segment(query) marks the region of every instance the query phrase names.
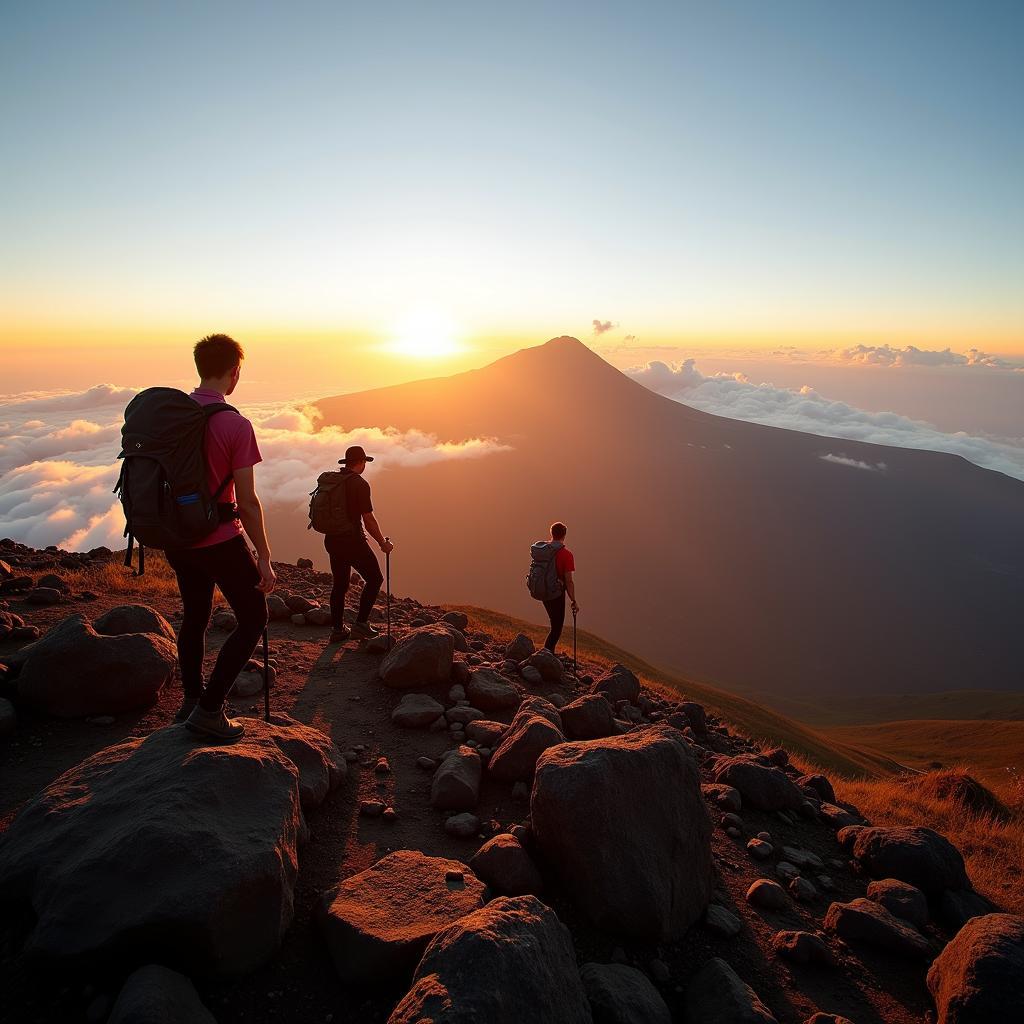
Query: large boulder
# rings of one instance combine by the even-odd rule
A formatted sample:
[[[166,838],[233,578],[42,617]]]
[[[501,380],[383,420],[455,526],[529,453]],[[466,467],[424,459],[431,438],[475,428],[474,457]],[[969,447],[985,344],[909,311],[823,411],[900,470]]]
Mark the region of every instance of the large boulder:
[[[927,901],[923,893],[915,887],[895,879],[883,879],[870,882],[867,889],[867,898],[882,906],[892,914],[918,928],[924,927],[929,919],[929,911]]]
[[[536,846],[558,875],[569,895],[595,925],[646,942],[674,941],[705,912],[711,893],[711,824],[701,795],[699,770],[686,742],[671,726],[659,725],[615,737],[559,744],[544,753],[538,762],[531,798],[531,819]]]
[[[37,711],[64,718],[114,714],[150,706],[155,702],[161,689],[174,675],[177,654],[175,644],[164,636],[148,632],[137,632],[111,636],[98,633],[81,614],[75,614],[59,623],[31,648],[18,677],[18,697]]]
[[[532,896],[500,897],[440,932],[431,942],[416,969],[412,987],[391,1014],[388,1024],[476,1024],[487,1021],[520,1021],[535,1024],[591,1024],[592,1018],[577,968],[570,934],[551,909]]]
[[[852,826],[839,832],[839,840],[870,877],[877,878],[894,878],[914,886],[929,896],[938,896],[946,889],[971,889],[962,855],[946,838],[929,828],[920,826],[882,827],[861,827]]]
[[[993,914],[969,920],[932,963],[927,976],[927,984],[937,1009],[937,1024],[991,1024],[1024,1020],[1024,917],[1006,914]]]
[[[151,633],[162,636],[172,642],[176,642],[176,634],[170,623],[156,610],[146,605],[131,604],[115,606],[94,620],[93,626],[97,633],[111,636],[132,633]]]
[[[386,686],[401,689],[446,683],[451,675],[454,652],[454,641],[449,631],[424,627],[408,633],[382,659],[378,674]]]
[[[480,757],[473,748],[463,745],[446,754],[434,774],[431,787],[431,804],[435,809],[457,811],[473,810],[478,802],[482,768]]]
[[[860,941],[898,955],[910,958],[927,958],[931,951],[928,941],[914,928],[894,916],[882,906],[868,899],[858,898],[848,903],[831,903],[824,920],[824,927],[846,941]]]
[[[560,714],[566,736],[572,739],[595,739],[615,735],[617,731],[611,706],[602,696],[595,694],[587,694],[576,699],[562,708]]]
[[[502,723],[488,720],[473,720],[465,724],[466,739],[476,742],[481,746],[492,750],[497,747],[508,730],[509,726]]]
[[[473,707],[489,711],[517,708],[521,702],[521,694],[514,684],[498,672],[490,669],[479,669],[471,673],[467,690],[467,695]]]
[[[493,752],[488,764],[488,771],[497,779],[508,782],[527,781],[532,778],[539,757],[548,748],[563,742],[565,738],[560,729],[547,718],[529,709],[522,709],[516,714],[508,731],[497,748]]]
[[[107,1019],[107,1024],[216,1024],[215,1018],[202,1003],[191,980],[182,974],[157,964],[150,964],[136,970],[127,978]]]
[[[518,710],[520,714],[524,715],[528,713],[537,714],[546,719],[562,732],[562,724],[559,709],[550,701],[538,695],[529,695],[522,702]]]
[[[402,850],[386,855],[368,869],[345,880],[322,900],[318,921],[337,973],[344,983],[363,986],[407,981],[428,944],[440,931],[484,905],[485,885],[459,861],[427,856],[415,850]]]
[[[505,647],[505,658],[512,661],[521,662],[528,658],[534,652],[535,648],[533,641],[529,637],[524,634],[520,633]]]
[[[625,700],[634,705],[639,699],[641,687],[639,680],[633,672],[621,664],[616,664],[594,682],[591,692],[603,696],[613,707],[620,701]]]
[[[477,852],[470,861],[470,866],[478,877],[484,881],[495,893],[512,896],[532,894],[539,895],[543,888],[543,881],[539,871],[530,856],[516,837],[508,833],[501,833],[488,840]]]
[[[784,772],[779,768],[765,766],[743,756],[719,758],[713,772],[715,782],[727,784],[739,791],[745,805],[766,811],[800,808],[805,801],[805,797]]]
[[[267,723],[250,718],[243,739],[230,746],[202,745],[181,726],[172,726],[105,748],[62,775],[25,806],[0,838],[0,901],[27,901],[36,915],[26,946],[32,953],[66,957],[96,955],[150,957],[191,972],[230,973],[250,970],[273,955],[292,917],[298,843],[307,834],[302,806],[314,806],[345,777],[345,762],[328,736],[282,715]]]
[[[628,965],[587,963],[579,971],[593,1016],[594,1024],[672,1024],[671,1014],[663,998],[648,978],[640,971]]]
[[[685,998],[688,1018],[694,1024],[719,1024],[777,1024],[776,1019],[760,999],[754,990],[741,979],[727,962],[719,958],[713,958],[692,977],[688,985]]]

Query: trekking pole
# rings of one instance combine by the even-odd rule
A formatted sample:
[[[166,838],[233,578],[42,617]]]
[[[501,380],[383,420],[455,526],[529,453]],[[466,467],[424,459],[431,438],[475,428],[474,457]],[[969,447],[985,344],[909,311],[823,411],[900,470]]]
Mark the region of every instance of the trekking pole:
[[[391,596],[390,573],[390,551],[386,551],[385,555],[386,565],[386,640],[387,648],[390,652],[391,646]],[[385,543],[390,545],[390,538],[386,536]]]
[[[577,658],[577,632],[576,623],[578,611],[576,608],[572,608],[573,622],[573,657],[574,675],[578,675]]]
[[[264,691],[264,720],[269,723],[270,719],[270,690],[269,667],[269,639],[268,628],[266,625],[263,632],[263,660],[264,680],[265,684]]]

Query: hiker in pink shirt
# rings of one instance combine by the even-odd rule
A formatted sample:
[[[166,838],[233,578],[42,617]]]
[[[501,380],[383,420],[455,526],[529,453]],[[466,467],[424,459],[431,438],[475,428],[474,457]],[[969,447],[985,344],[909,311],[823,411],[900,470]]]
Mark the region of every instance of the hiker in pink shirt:
[[[183,606],[183,618],[178,637],[178,652],[185,700],[175,719],[205,737],[230,742],[244,734],[242,722],[227,718],[224,709],[226,694],[252,654],[268,620],[266,594],[273,590],[275,578],[261,504],[255,488],[254,467],[262,461],[251,422],[235,411],[222,410],[208,419],[205,446],[209,490],[229,512],[212,532],[190,547],[166,551],[167,559],[176,575]],[[223,402],[237,387],[244,352],[238,343],[226,335],[210,335],[195,345],[194,356],[201,383],[189,396],[200,405]],[[206,634],[217,586],[236,615],[237,624],[222,647],[204,688],[202,677]],[[244,537],[256,548],[255,560]]]

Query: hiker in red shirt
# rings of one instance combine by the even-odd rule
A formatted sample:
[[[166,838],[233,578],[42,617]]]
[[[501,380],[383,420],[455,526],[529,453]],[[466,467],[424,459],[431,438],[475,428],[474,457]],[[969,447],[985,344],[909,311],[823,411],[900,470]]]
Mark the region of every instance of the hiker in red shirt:
[[[237,740],[245,732],[242,722],[227,718],[224,709],[226,694],[252,654],[268,619],[266,596],[276,585],[262,507],[254,485],[254,466],[262,461],[251,422],[237,412],[224,410],[208,420],[204,449],[210,493],[218,492],[223,481],[230,480],[219,499],[237,512],[192,546],[166,551],[167,560],[176,575],[184,612],[178,638],[178,652],[184,695],[183,705],[175,717],[191,731],[221,742]],[[237,342],[225,335],[210,335],[196,344],[193,352],[201,383],[189,396],[200,405],[223,402],[237,387],[244,352]],[[204,688],[202,677],[206,634],[217,586],[235,614],[237,624],[224,643]],[[244,536],[255,546],[257,558],[253,557]]]
[[[555,567],[558,579],[562,586],[562,592],[559,596],[543,602],[550,621],[550,631],[544,645],[550,651],[554,653],[564,625],[566,594],[571,602],[571,609],[575,614],[580,609],[576,600],[574,579],[575,563],[573,554],[564,544],[567,528],[562,522],[556,522],[550,526],[550,543],[558,549],[555,555]]]

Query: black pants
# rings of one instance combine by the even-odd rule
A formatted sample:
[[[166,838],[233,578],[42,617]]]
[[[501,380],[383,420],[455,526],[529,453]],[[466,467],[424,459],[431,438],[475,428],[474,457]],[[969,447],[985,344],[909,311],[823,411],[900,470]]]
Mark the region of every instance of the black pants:
[[[550,620],[551,628],[544,645],[549,651],[554,652],[561,634],[564,624],[566,605],[566,595],[564,591],[558,598],[548,600],[543,602]]]
[[[228,691],[250,657],[267,623],[268,614],[265,595],[257,589],[261,576],[244,539],[239,536],[228,541],[206,547],[167,551],[167,560],[176,574],[183,607],[183,618],[178,637],[178,653],[185,698],[197,699],[206,711],[220,710]],[[212,609],[215,586],[219,587],[237,619],[237,625],[222,646],[205,689],[202,680],[206,633]]]
[[[343,627],[345,601],[352,569],[356,571],[364,581],[357,617],[357,622],[366,623],[383,583],[383,578],[377,558],[371,550],[364,535],[353,536],[326,535],[325,547],[329,556],[333,582],[330,601],[333,628],[339,630]]]

